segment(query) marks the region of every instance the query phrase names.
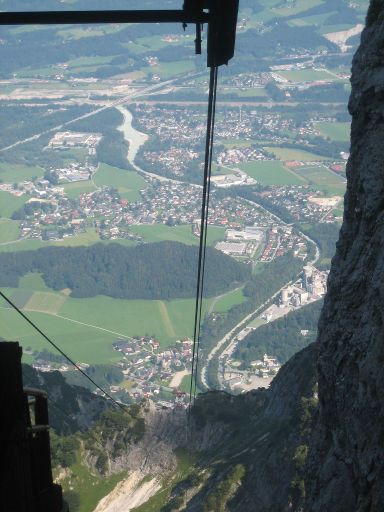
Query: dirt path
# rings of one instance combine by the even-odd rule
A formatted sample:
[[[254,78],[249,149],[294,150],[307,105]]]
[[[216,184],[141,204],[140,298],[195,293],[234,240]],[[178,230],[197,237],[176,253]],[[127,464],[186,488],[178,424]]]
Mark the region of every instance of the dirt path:
[[[177,336],[176,335],[172,322],[169,316],[168,310],[166,305],[163,301],[159,301],[159,310],[164,323],[165,328],[168,336],[173,337]]]
[[[169,387],[174,388],[179,388],[181,384],[184,377],[190,375],[190,371],[188,370],[182,370],[184,371],[177,372],[173,377],[169,384]]]

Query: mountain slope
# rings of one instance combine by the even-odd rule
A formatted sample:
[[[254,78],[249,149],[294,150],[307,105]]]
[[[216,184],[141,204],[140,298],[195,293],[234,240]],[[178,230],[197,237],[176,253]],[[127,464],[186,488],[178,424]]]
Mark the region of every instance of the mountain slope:
[[[347,168],[348,186],[345,201],[344,221],[330,275],[328,292],[319,325],[319,413],[308,471],[308,511],[359,512],[384,510],[384,458],[383,441],[384,436],[383,367],[384,355],[383,348],[384,322],[382,306],[384,297],[383,282],[384,269],[383,264],[384,231],[383,218],[384,175],[383,170],[384,153],[383,148],[384,126],[382,114],[384,105],[382,76],[384,72],[382,53],[384,42],[383,20],[384,16],[384,3],[376,0],[371,2],[367,20],[368,24],[362,35],[361,45],[354,58],[352,70],[352,90],[349,107],[352,118],[351,154]]]

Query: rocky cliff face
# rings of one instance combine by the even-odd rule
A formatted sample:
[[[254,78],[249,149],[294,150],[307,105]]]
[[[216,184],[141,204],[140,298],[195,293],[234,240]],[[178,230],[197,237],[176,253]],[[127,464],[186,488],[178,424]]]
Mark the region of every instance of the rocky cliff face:
[[[306,510],[313,512],[327,511],[338,512],[384,511],[384,307],[384,44],[384,3],[376,0],[371,5],[359,48],[353,60],[352,75],[352,90],[349,107],[352,117],[351,154],[347,167],[348,185],[345,200],[344,220],[330,275],[328,292],[320,321],[318,341],[319,413],[309,460],[307,488],[308,497]]]

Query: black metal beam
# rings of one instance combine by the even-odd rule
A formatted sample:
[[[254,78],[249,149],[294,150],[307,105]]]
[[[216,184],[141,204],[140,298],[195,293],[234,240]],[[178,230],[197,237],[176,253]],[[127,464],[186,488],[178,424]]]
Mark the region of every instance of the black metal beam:
[[[0,25],[40,25],[55,24],[59,25],[64,24],[92,24],[115,23],[207,23],[210,19],[209,13],[203,11],[199,13],[182,10],[111,10],[109,11],[57,11],[23,12],[0,12]]]

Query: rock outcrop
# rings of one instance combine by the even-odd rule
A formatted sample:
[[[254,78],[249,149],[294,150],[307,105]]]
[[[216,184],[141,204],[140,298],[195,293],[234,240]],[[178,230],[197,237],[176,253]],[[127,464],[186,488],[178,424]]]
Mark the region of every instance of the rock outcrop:
[[[347,168],[348,185],[345,200],[344,220],[332,265],[325,302],[319,325],[318,345],[319,411],[308,466],[306,510],[312,512],[378,512],[384,510],[384,311],[384,60],[384,2],[375,0],[371,4],[360,46],[353,60],[352,75],[352,91],[348,108],[352,116],[351,153]]]

